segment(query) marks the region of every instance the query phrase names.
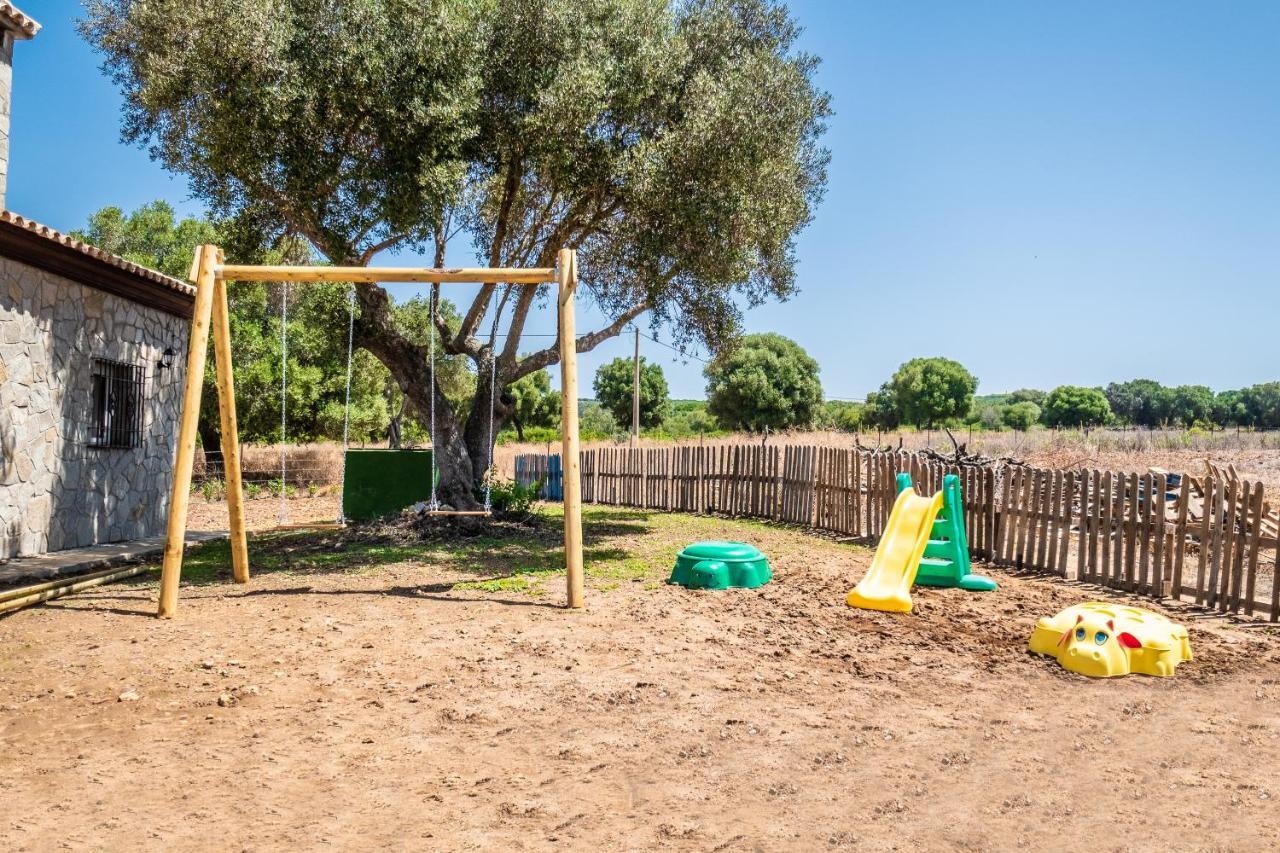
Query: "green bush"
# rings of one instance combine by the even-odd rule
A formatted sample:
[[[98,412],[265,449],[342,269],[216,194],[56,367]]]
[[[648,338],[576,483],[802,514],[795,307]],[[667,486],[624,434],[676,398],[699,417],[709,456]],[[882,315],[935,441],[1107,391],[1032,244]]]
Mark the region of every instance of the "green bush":
[[[205,500],[211,502],[224,500],[225,494],[225,483],[220,479],[208,479],[199,484],[199,492]]]
[[[540,479],[526,486],[511,480],[500,480],[492,482],[490,486],[490,502],[492,512],[496,515],[524,516],[529,514],[533,506],[537,502],[545,480]]]

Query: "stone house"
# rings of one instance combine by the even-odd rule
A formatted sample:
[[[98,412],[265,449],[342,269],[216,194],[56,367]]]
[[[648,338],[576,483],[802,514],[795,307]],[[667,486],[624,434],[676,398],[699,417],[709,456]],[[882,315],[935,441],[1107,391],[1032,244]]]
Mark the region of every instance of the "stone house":
[[[33,38],[40,26],[8,2],[0,2],[0,285],[0,558],[156,535],[164,530],[194,291],[189,285],[102,251],[4,209],[3,198],[7,173],[11,61],[15,41]]]

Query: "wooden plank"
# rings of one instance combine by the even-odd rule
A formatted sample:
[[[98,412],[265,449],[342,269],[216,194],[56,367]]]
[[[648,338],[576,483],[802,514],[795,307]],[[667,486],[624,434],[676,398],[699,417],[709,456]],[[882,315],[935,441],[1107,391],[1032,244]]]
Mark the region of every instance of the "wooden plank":
[[[1083,469],[1080,487],[1080,502],[1079,543],[1076,554],[1076,579],[1081,580],[1087,580],[1088,576],[1089,556],[1089,548],[1091,541],[1091,513],[1090,503],[1093,493],[1093,472],[1088,469]]]
[[[1198,554],[1195,601],[1197,605],[1204,605],[1206,598],[1211,545],[1212,526],[1214,514],[1213,503],[1215,499],[1216,480],[1207,477],[1202,485],[1204,492],[1201,513],[1200,533]]]
[[[1123,588],[1130,591],[1136,590],[1137,586],[1136,574],[1137,570],[1137,542],[1139,527],[1139,517],[1140,507],[1138,499],[1139,477],[1138,473],[1129,473],[1126,486],[1125,503],[1124,565]]]
[[[1068,558],[1076,490],[1076,471],[1066,471],[1062,476],[1061,498],[1059,503],[1060,513],[1058,520],[1058,551],[1056,563],[1056,570],[1058,575],[1065,578],[1068,574]]]
[[[1246,614],[1252,616],[1255,611],[1255,593],[1261,543],[1263,536],[1262,521],[1264,509],[1264,495],[1262,482],[1254,483],[1254,489],[1250,503],[1250,514],[1252,523],[1247,529],[1246,556],[1244,560],[1245,572],[1244,605]],[[1273,584],[1275,580],[1273,572]]]
[[[303,282],[352,282],[371,283],[394,282],[517,284],[543,284],[557,282],[557,268],[429,268],[397,267],[317,266],[251,265],[219,264],[216,268],[216,277],[221,280]]]
[[[1149,588],[1151,517],[1153,507],[1152,476],[1149,472],[1139,476],[1139,491],[1140,499],[1137,505],[1138,512],[1136,530],[1137,569],[1132,580],[1135,591],[1146,592]]]
[[[1222,533],[1221,537],[1222,547],[1221,572],[1217,603],[1220,610],[1226,610],[1230,603],[1230,587],[1234,566],[1236,540],[1235,527],[1239,510],[1241,485],[1239,479],[1234,477],[1227,482],[1226,501],[1222,515]]]
[[[1021,479],[1021,489],[1018,496],[1017,528],[1014,561],[1017,568],[1024,569],[1027,561],[1027,541],[1031,526],[1031,508],[1033,501],[1037,471],[1024,469]]]
[[[1152,500],[1153,510],[1152,517],[1153,535],[1152,574],[1150,594],[1158,599],[1165,596],[1164,585],[1166,579],[1164,570],[1165,548],[1165,534],[1166,492],[1168,487],[1166,474],[1153,475],[1153,487],[1156,491]]]
[[[1190,497],[1190,478],[1184,474],[1181,478],[1177,518],[1173,534],[1172,572],[1171,585],[1175,597],[1179,597],[1183,582],[1183,575],[1187,536],[1187,527]]]
[[[1208,556],[1209,566],[1205,595],[1205,605],[1213,608],[1218,601],[1219,575],[1221,569],[1223,553],[1222,533],[1223,529],[1223,515],[1229,483],[1220,479],[1214,478],[1214,501],[1212,506],[1207,508],[1210,519],[1210,551]]]

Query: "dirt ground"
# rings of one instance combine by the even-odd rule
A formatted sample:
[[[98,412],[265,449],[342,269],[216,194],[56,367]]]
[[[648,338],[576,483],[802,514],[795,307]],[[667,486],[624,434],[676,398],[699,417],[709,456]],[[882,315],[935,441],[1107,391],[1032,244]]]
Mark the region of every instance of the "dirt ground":
[[[558,525],[425,543],[333,532],[262,535],[252,541],[255,577],[246,588],[230,585],[225,542],[190,553],[177,619],[154,620],[155,579],[109,586],[0,619],[0,849],[94,849],[699,850],[1268,850],[1280,834],[1280,639],[1266,627],[1244,627],[1182,611],[1197,656],[1172,679],[1087,680],[1024,651],[1034,619],[1072,603],[1116,593],[992,570],[1002,588],[992,595],[920,588],[910,616],[849,610],[843,597],[869,564],[870,550],[787,528],[748,522],[593,508],[587,510],[588,608],[564,611]],[[694,592],[662,584],[676,550],[687,541],[722,537],[750,540],[771,555],[776,579],[758,591]]]

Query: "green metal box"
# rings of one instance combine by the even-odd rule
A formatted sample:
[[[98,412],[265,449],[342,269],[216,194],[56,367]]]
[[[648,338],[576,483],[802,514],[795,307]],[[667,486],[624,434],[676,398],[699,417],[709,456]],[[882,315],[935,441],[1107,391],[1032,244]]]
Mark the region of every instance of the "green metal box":
[[[404,509],[416,503],[429,500],[432,478],[435,474],[432,451],[427,449],[349,449],[345,455],[342,509],[343,517],[349,520],[364,521],[395,516]]]

